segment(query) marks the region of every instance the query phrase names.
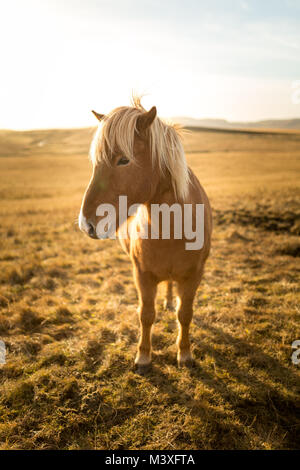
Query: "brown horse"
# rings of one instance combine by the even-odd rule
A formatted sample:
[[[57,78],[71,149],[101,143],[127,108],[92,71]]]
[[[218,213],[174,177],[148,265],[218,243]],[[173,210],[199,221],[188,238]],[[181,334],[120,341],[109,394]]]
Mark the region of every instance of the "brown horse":
[[[91,146],[91,157],[93,164],[93,174],[84,196],[79,217],[79,228],[93,238],[108,238],[110,230],[99,229],[99,223],[103,218],[104,213],[96,209],[102,204],[111,205],[115,209],[116,221],[112,226],[113,233],[118,237],[122,247],[130,256],[133,266],[134,277],[139,297],[139,313],[141,332],[137,355],[135,361],[138,371],[143,372],[151,364],[151,331],[155,316],[155,300],[158,283],[167,280],[166,307],[172,308],[172,284],[175,283],[177,288],[177,305],[176,309],[179,331],[177,341],[178,350],[177,359],[180,366],[190,366],[193,362],[190,348],[189,329],[193,313],[193,302],[197,288],[201,280],[205,262],[209,254],[212,226],[211,210],[208,199],[196,176],[187,165],[178,127],[167,124],[157,117],[155,106],[147,113],[136,97],[132,107],[121,107],[104,116],[94,112],[100,123]],[[187,249],[187,238],[185,234],[181,237],[176,236],[174,229],[176,211],[170,210],[170,229],[166,238],[159,227],[155,237],[144,237],[140,234],[153,228],[153,217],[152,208],[162,204],[184,209],[188,203],[192,209],[190,215],[192,226],[197,229],[196,206],[202,204],[204,208],[202,224],[203,238],[202,246],[195,249]],[[139,208],[122,223],[119,219],[119,197],[123,195],[127,196],[128,205],[139,204]],[[184,223],[181,217],[179,225]]]

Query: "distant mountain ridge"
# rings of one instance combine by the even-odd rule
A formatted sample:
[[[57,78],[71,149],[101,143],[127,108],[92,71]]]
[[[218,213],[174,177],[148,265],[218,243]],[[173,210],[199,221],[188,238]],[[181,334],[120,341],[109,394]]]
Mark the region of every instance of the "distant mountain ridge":
[[[172,118],[172,121],[179,123],[184,126],[193,127],[206,127],[210,128],[231,129],[238,129],[236,128],[245,129],[284,129],[295,130],[300,129],[300,118],[286,119],[281,120],[279,119],[274,119],[257,121],[245,122],[233,122],[222,119],[197,119],[188,117],[178,116]]]

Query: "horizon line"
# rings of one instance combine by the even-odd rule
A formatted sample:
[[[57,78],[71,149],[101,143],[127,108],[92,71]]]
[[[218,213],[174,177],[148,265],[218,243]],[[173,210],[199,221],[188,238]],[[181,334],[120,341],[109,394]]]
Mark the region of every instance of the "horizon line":
[[[253,124],[265,122],[267,121],[284,122],[300,120],[300,115],[296,117],[286,118],[266,118],[254,120],[229,120],[225,118],[208,118],[210,117],[196,118],[191,116],[185,115],[169,117],[161,117],[161,119],[166,120],[170,120],[175,119],[175,121],[179,119],[189,119],[195,121],[220,121],[225,122],[229,124]],[[33,131],[54,130],[87,129],[97,127],[97,123],[96,125],[92,125],[58,126],[43,127],[21,128],[5,128],[7,127],[0,128],[0,132],[6,131],[17,132],[29,132]],[[193,127],[198,127],[196,126],[190,126]],[[180,124],[180,122],[177,123]]]

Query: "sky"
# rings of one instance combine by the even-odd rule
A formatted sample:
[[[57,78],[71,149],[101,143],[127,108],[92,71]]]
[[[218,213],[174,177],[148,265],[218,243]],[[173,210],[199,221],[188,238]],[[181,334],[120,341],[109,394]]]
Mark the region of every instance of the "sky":
[[[118,106],[129,105],[132,90],[144,95],[143,103],[146,109],[156,104],[160,117],[187,116],[198,118],[219,118],[234,121],[250,121],[273,118],[282,119],[300,117],[300,0],[56,0],[10,0],[0,2],[0,128],[20,129],[92,126],[96,123],[90,109],[105,113]]]

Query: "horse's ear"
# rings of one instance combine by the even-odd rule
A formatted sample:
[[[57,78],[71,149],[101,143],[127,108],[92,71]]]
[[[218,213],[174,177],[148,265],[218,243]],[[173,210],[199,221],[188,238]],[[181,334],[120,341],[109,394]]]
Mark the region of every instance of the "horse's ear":
[[[92,112],[99,121],[101,121],[105,116],[104,114],[100,114],[93,110],[92,111]]]
[[[137,130],[140,132],[145,131],[151,125],[155,118],[157,113],[157,110],[155,106],[153,106],[149,111],[144,113],[138,117],[137,124]]]

